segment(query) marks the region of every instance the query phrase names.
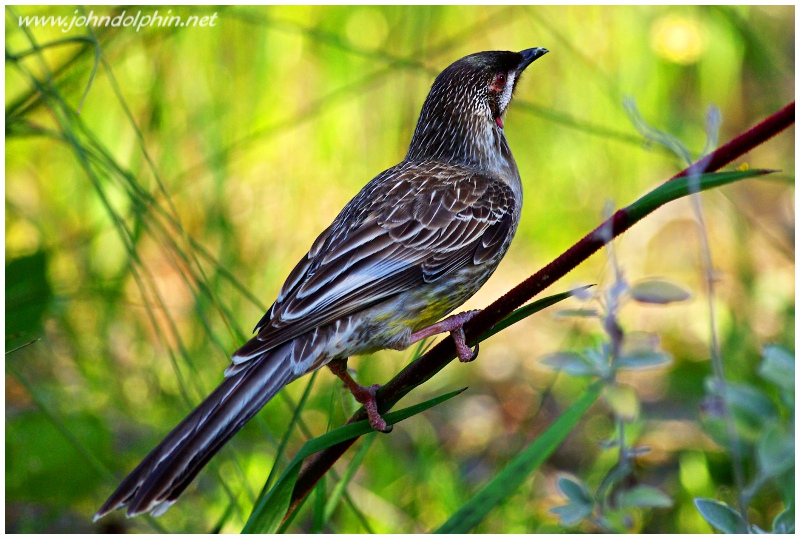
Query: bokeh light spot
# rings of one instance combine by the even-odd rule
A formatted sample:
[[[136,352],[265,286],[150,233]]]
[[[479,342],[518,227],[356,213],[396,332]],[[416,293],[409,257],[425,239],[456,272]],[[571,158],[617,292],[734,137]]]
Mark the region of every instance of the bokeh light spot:
[[[388,29],[387,23],[383,15],[378,9],[372,8],[364,8],[356,11],[349,17],[346,27],[346,34],[349,41],[354,45],[369,49],[375,49],[382,45],[387,35]]]
[[[710,484],[711,480],[707,465],[707,462],[704,453],[691,451],[681,454],[680,459],[680,480],[682,485],[691,495],[697,495],[705,493]]]
[[[653,25],[651,35],[651,42],[654,52],[666,60],[679,64],[688,65],[697,62],[705,51],[706,45],[701,26],[693,19],[681,16],[668,15],[658,19]]]

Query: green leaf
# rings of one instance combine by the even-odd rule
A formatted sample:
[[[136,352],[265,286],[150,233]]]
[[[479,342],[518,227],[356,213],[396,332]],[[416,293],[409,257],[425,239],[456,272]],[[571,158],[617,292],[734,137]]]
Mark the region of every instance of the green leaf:
[[[640,198],[625,209],[632,220],[638,220],[644,217],[662,205],[685,196],[698,189],[701,191],[711,189],[745,179],[773,173],[769,170],[749,169],[751,170],[702,174],[691,177],[692,189],[690,190],[690,178],[685,176],[673,179],[661,185]]]
[[[580,479],[574,480],[565,476],[560,476],[557,481],[557,485],[561,493],[572,503],[586,504],[593,505],[593,500],[585,484]]]
[[[326,522],[330,519],[344,492],[351,479],[359,468],[370,447],[376,438],[377,433],[366,435],[364,441],[347,467],[346,471],[342,476],[339,481],[328,495],[324,510],[324,517],[323,521]]]
[[[691,297],[690,292],[676,284],[663,280],[658,280],[654,279],[639,282],[630,288],[629,293],[632,299],[641,303],[662,305],[677,302],[685,301]]]
[[[666,494],[657,488],[645,485],[640,485],[628,490],[623,490],[618,492],[616,496],[616,502],[619,507],[671,507],[674,501]]]
[[[576,295],[581,291],[589,288],[593,285],[588,285],[573,290],[557,294],[540,299],[517,309],[492,327],[492,328],[479,336],[477,341],[481,342],[496,334],[510,326],[544,309],[568,298]]]
[[[713,527],[727,534],[744,534],[748,532],[748,528],[747,524],[738,513],[726,504],[714,500],[702,498],[696,498],[693,502],[703,518]]]
[[[788,534],[795,534],[795,528],[794,504],[793,502],[788,505],[784,511],[777,515],[773,522],[773,533]]]
[[[241,533],[273,533],[277,530],[289,507],[292,492],[304,459],[313,454],[337,444],[374,431],[366,420],[342,426],[316,438],[307,441],[287,467],[283,474],[271,490],[259,497],[249,518]],[[427,401],[383,416],[388,425],[394,424],[407,418],[418,414],[463,392],[465,388],[460,390],[448,393]]]
[[[615,365],[618,369],[635,370],[641,370],[659,368],[671,364],[673,360],[672,356],[666,352],[654,351],[642,351],[622,355],[616,360]]]
[[[593,507],[592,505],[582,504],[568,504],[570,505],[561,506],[550,509],[550,512],[558,516],[560,525],[567,527],[575,525],[591,514]]]
[[[553,370],[566,372],[568,374],[574,376],[589,376],[598,374],[596,368],[580,355],[573,352],[557,352],[545,356],[540,360],[541,364]]]
[[[786,390],[793,391],[795,384],[795,360],[794,355],[777,345],[769,345],[764,347],[763,360],[759,367],[758,372],[760,376]]]
[[[302,459],[295,459],[267,495],[260,499],[241,533],[275,533],[280,525],[289,507],[293,490],[301,468]]]
[[[314,505],[312,514],[313,514],[312,524],[310,533],[315,534],[322,533],[325,523],[325,503],[327,491],[326,482],[326,476],[322,476],[319,481],[315,486],[313,490]]]
[[[516,490],[555,450],[572,430],[600,394],[601,385],[593,384],[586,391],[586,393],[549,426],[548,429],[519,454],[482,489],[460,508],[438,529],[435,533],[466,533],[470,531],[488,515],[490,511]]]
[[[778,426],[773,426],[759,438],[757,445],[757,459],[759,471],[764,475],[768,477],[773,477],[779,475],[790,468],[794,464],[795,450],[794,437],[787,434]]]

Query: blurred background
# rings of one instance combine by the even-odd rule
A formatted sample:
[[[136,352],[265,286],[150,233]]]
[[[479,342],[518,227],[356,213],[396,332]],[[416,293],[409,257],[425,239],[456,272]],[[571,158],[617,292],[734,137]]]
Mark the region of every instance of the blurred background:
[[[91,516],[124,476],[220,381],[231,352],[247,339],[292,267],[351,197],[373,176],[403,159],[428,88],[441,70],[462,56],[481,50],[547,47],[551,52],[527,69],[506,119],[506,133],[523,178],[526,199],[517,238],[494,277],[464,308],[482,308],[567,249],[601,221],[606,205],[624,206],[685,167],[679,158],[638,135],[622,104],[631,97],[645,122],[680,139],[696,158],[706,145],[706,113],[712,104],[721,110],[720,144],[794,100],[794,7],[201,7],[59,7],[6,8],[6,384],[6,530],[12,532],[239,532],[266,478],[309,376],[288,387],[218,455],[163,517],[127,520],[119,513],[92,524]],[[468,392],[398,425],[390,436],[369,436],[370,449],[324,531],[415,533],[435,529],[583,392],[588,380],[547,371],[539,361],[545,353],[580,349],[604,339],[598,320],[558,317],[557,309],[588,307],[574,299],[527,319],[483,344],[478,362],[452,365],[400,402],[400,408],[467,385]],[[628,432],[633,442],[652,448],[636,460],[634,479],[672,495],[673,507],[638,512],[628,524],[631,531],[710,533],[691,502],[696,495],[730,501],[733,481],[729,453],[704,429],[701,410],[709,364],[709,314],[700,254],[700,234],[688,199],[658,210],[615,242],[615,254],[628,281],[661,276],[692,291],[692,300],[670,307],[626,305],[618,314],[625,331],[655,332],[674,360],[671,366],[624,376],[641,400],[641,413]],[[773,342],[794,353],[794,131],[793,127],[732,165],[781,170],[766,178],[741,182],[702,195],[717,284],[713,305],[727,377],[777,401],[777,391],[756,374],[763,347]],[[598,445],[614,428],[607,408],[600,401],[545,466],[475,530],[483,532],[556,532],[562,529],[550,509],[564,503],[555,486],[556,473],[567,472],[595,487],[617,457]],[[279,467],[284,466],[305,441],[343,423],[354,408],[329,371],[319,373]],[[140,28],[23,26],[25,16],[117,15],[127,13],[214,16],[214,26]],[[351,360],[361,383],[385,383],[408,362],[412,352],[391,351]],[[548,294],[595,282],[600,290],[613,279],[608,255],[602,251],[548,290]],[[793,482],[768,486],[751,504],[750,520],[768,529]],[[306,504],[289,530],[311,531],[313,503]],[[338,463],[323,489],[330,489],[364,439]]]

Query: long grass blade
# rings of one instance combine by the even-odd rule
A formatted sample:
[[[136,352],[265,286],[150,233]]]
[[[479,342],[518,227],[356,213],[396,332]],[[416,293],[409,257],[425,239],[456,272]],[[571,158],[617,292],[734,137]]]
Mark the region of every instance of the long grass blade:
[[[629,205],[626,209],[629,216],[634,219],[639,219],[666,203],[688,195],[691,192],[707,190],[745,179],[768,174],[776,171],[758,169],[704,174],[697,176],[684,176],[675,178],[659,186]]]
[[[300,418],[300,414],[304,408],[315,382],[319,371],[315,371],[312,375],[308,383],[299,403],[295,407],[292,418],[281,439],[275,456],[273,466],[269,474],[259,497],[263,496],[271,483],[277,471],[277,466],[283,455],[291,435]]]
[[[368,434],[365,438],[355,455],[348,465],[344,474],[328,496],[325,506],[322,520],[323,524],[327,523],[332,516],[349,483],[359,468],[368,451],[375,439],[375,434]]]
[[[586,393],[567,410],[540,436],[515,458],[482,489],[457,511],[438,529],[435,533],[466,533],[473,529],[487,515],[507,497],[515,492],[518,487],[553,453],[599,396],[601,389],[600,384],[594,384],[587,389]]]

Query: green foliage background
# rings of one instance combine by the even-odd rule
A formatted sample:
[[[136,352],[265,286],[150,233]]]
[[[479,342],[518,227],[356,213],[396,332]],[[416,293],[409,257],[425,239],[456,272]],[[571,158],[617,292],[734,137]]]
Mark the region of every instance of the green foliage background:
[[[347,201],[374,175],[402,159],[427,90],[436,74],[454,60],[478,50],[546,47],[552,51],[526,71],[506,120],[506,133],[522,173],[526,199],[517,239],[494,278],[464,308],[483,307],[571,245],[600,222],[606,200],[622,206],[684,167],[674,156],[641,140],[623,110],[622,99],[630,95],[649,124],[676,135],[697,155],[705,145],[705,110],[713,103],[722,111],[721,143],[794,100],[794,7],[158,7],[159,14],[218,15],[214,28],[21,28],[20,15],[75,15],[76,7],[10,7],[6,11],[6,350],[40,339],[6,356],[6,529],[18,532],[157,531],[239,531],[273,463],[275,450],[309,378],[292,384],[240,433],[162,518],[125,520],[119,515],[91,524],[91,516],[120,480],[220,379],[229,355],[247,336],[296,262]],[[391,435],[375,437],[344,498],[323,529],[338,532],[422,532],[435,529],[583,391],[583,382],[544,370],[537,360],[545,353],[584,346],[600,334],[597,324],[555,317],[552,308],[485,342],[477,363],[452,365],[405,400],[412,403],[467,385],[469,391],[397,426]],[[642,512],[631,529],[650,532],[711,532],[692,504],[692,497],[730,498],[730,456],[704,432],[698,419],[704,379],[709,373],[708,322],[696,227],[688,201],[677,201],[639,224],[617,242],[617,254],[628,279],[662,276],[694,290],[693,301],[669,308],[628,306],[620,315],[626,328],[656,332],[676,361],[672,367],[628,376],[644,405],[632,436],[653,451],[637,460],[636,479],[673,495],[674,507]],[[762,345],[774,342],[794,351],[794,129],[749,154],[748,165],[784,171],[703,195],[718,280],[715,308],[728,378],[763,385],[755,374]],[[563,503],[555,487],[555,471],[569,471],[590,483],[606,472],[615,457],[596,445],[614,429],[606,409],[598,404],[546,466],[475,530],[483,532],[559,532],[550,509]],[[344,422],[352,406],[328,372],[319,374],[281,467],[304,442]],[[385,382],[409,361],[410,352],[385,352],[351,361],[363,383]],[[552,290],[611,280],[604,255],[597,255]],[[766,528],[782,506],[775,486],[752,504],[751,519]],[[290,531],[310,531],[315,503],[306,504]],[[102,59],[94,78],[95,45],[82,41],[52,42],[94,34]],[[116,15],[124,8],[94,7],[77,12]],[[352,452],[334,470],[343,474]],[[91,80],[80,115],[74,114]]]

